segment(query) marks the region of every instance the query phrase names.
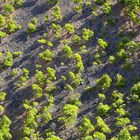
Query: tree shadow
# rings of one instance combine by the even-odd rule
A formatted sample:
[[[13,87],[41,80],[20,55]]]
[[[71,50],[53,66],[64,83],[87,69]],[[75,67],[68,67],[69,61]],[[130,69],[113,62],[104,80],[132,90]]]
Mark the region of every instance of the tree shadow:
[[[24,8],[28,8],[34,6],[36,4],[37,0],[31,0],[33,1],[28,1],[24,2],[23,7]]]
[[[75,15],[76,17],[77,13],[72,11],[70,12],[65,15],[60,23],[61,26],[63,27],[67,22],[71,22]]]
[[[23,32],[19,32],[21,33],[19,34],[16,36],[15,36],[14,40],[16,40],[16,43],[22,42],[26,42],[27,40],[27,36],[28,36],[26,32],[27,31],[21,31]]]
[[[34,16],[36,16],[44,13],[51,9],[53,6],[54,5],[48,5],[45,3],[41,4],[43,5],[37,5],[31,10],[31,14]]]

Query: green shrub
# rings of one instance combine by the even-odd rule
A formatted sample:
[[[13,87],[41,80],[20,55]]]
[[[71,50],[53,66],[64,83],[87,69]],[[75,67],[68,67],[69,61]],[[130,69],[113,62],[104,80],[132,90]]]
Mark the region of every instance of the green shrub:
[[[19,71],[17,70],[19,69],[14,68],[11,73],[12,76],[15,77],[16,77]]]
[[[134,131],[137,130],[137,127],[133,126],[134,125],[129,125],[128,127],[127,125],[127,129],[130,131]]]
[[[61,34],[58,30],[55,34],[55,36],[58,40],[59,39],[61,38]]]
[[[101,93],[99,93],[98,96],[101,101],[107,100],[106,99],[106,98],[105,94]]]
[[[128,36],[123,36],[120,41],[117,47],[118,47],[119,50],[122,49],[126,48],[128,43],[130,42],[130,40]],[[123,34],[122,32],[125,32],[123,31],[120,33]]]
[[[55,6],[52,11],[52,15],[55,21],[56,19],[57,21],[60,20],[61,22],[62,19],[61,10],[59,6]]]
[[[85,117],[82,122],[79,128],[79,131],[85,136],[89,135],[92,131],[94,131],[95,128],[94,127],[91,122],[89,118]]]
[[[127,14],[130,18],[132,20],[134,20],[132,21],[138,24],[140,24],[140,20],[138,16],[137,15],[138,11],[139,13],[139,9],[136,5],[134,8],[133,6],[133,10],[131,9],[132,7],[130,7]]]
[[[41,119],[42,124],[45,125],[51,120],[53,119],[52,116],[47,107],[43,107],[42,111],[41,112],[37,117],[39,119]]]
[[[65,127],[70,127],[70,126],[75,124],[77,117],[78,113],[78,109],[79,110],[77,106],[69,104],[65,104],[63,108],[63,116],[61,117],[59,117],[59,121],[63,121],[65,125]]]
[[[35,128],[29,127],[30,126],[26,127],[28,126],[24,126],[22,132],[23,137],[24,136],[28,136],[30,138],[37,139],[37,134],[33,133],[35,132]],[[33,119],[33,124],[35,122]]]
[[[97,138],[101,140],[106,140],[106,136],[102,133],[97,131],[95,133],[94,131],[93,137],[94,139]]]
[[[102,4],[107,1],[105,0],[93,0],[98,4]]]
[[[5,115],[1,118],[0,123],[0,129],[2,126],[6,126],[9,127],[11,124],[11,120]]]
[[[30,32],[34,32],[38,29],[36,29],[36,25],[32,23],[29,23],[28,26],[28,31]]]
[[[49,136],[55,135],[55,132],[51,129],[49,128],[45,130],[46,137],[51,137]]]
[[[61,79],[65,81],[67,80],[66,76],[63,76],[62,74]]]
[[[21,26],[17,24],[16,23],[14,20],[10,20],[8,23],[8,29],[10,33],[14,32],[19,29],[21,29]]]
[[[15,51],[17,52],[14,52],[13,56],[16,57],[17,57],[23,54],[23,52],[19,51]]]
[[[44,21],[48,23],[49,21],[49,15],[47,13],[44,17]]]
[[[116,121],[116,126],[119,127],[123,127],[129,124],[130,124],[130,120],[126,117],[124,118],[117,118]]]
[[[97,123],[97,127],[104,133],[111,133],[111,130],[103,120],[99,115],[97,118],[96,116]]]
[[[76,5],[74,8],[74,9],[77,13],[82,11],[83,6],[81,5]]]
[[[51,41],[47,41],[47,45],[50,47],[53,47],[53,43]]]
[[[56,87],[54,83],[49,83],[47,87],[46,86],[45,90],[47,94],[51,94],[55,89],[56,91]]]
[[[98,40],[98,44],[101,48],[105,49],[108,45],[108,43],[102,39],[100,37]]]
[[[84,2],[81,0],[72,0],[72,2],[74,2],[76,4],[82,4]]]
[[[138,17],[140,2],[140,0],[118,0],[119,2],[124,3],[127,8],[126,10],[126,14],[135,22],[139,24],[140,24],[139,15]]]
[[[140,0],[118,0],[118,2],[125,3],[127,5],[134,5],[132,6],[136,5],[140,5]]]
[[[27,130],[26,129],[24,133],[27,134],[25,133],[30,134],[31,132],[32,131],[28,131],[27,132],[28,128],[33,128],[34,129],[38,127],[38,125],[35,119],[36,116],[38,111],[36,107],[32,106],[34,107],[31,107],[27,114],[24,122],[24,126]]]
[[[122,116],[126,115],[126,111],[121,107],[120,107],[116,109],[116,113],[120,116]]]
[[[69,91],[73,91],[74,90],[72,86],[68,84],[66,84],[65,89]]]
[[[110,55],[112,56],[109,56],[109,62],[112,64],[114,64],[116,60],[114,56]]]
[[[6,94],[5,92],[0,92],[0,102],[5,100]]]
[[[46,44],[47,43],[46,39],[38,39],[37,42],[42,44]]]
[[[111,10],[111,6],[110,2],[106,1],[108,2],[106,2],[103,4],[104,8],[104,12],[105,14],[109,14]]]
[[[120,49],[117,54],[118,56],[118,58],[123,59],[125,59],[127,56],[127,54],[125,50],[124,49]]]
[[[87,47],[84,45],[80,47],[80,53],[84,53],[82,54],[88,53]]]
[[[41,69],[42,67],[42,65],[41,64],[37,64],[34,66],[38,69]]]
[[[24,76],[28,78],[29,76],[28,77],[29,73],[29,70],[25,68],[22,69]]]
[[[77,35],[74,35],[72,39],[72,41],[76,44],[80,44],[81,42],[81,37]]]
[[[73,57],[73,53],[71,47],[66,45],[63,47],[64,52],[67,54],[68,58],[72,58]]]
[[[52,28],[55,32],[60,31],[61,27],[59,24],[54,23],[53,22],[51,26]]]
[[[26,137],[24,137],[20,140],[30,140],[30,138]]]
[[[12,139],[12,136],[10,132],[11,120],[5,115],[3,115],[0,121],[0,133],[1,131],[0,136],[1,140],[7,140],[5,139],[9,140]]]
[[[139,48],[139,43],[138,43],[134,41],[129,41],[131,42],[127,43],[128,48],[129,52],[133,52],[137,49]]]
[[[131,140],[131,136],[129,132],[126,128],[125,128],[121,130],[118,137],[118,140]]]
[[[6,37],[8,35],[4,32],[0,31],[0,39]]]
[[[33,94],[35,94],[36,98],[38,98],[42,97],[43,92],[42,88],[38,85],[36,84],[32,84]]]
[[[42,85],[41,86],[45,84],[46,78],[45,80],[45,76],[42,71],[36,70],[35,78],[38,85]]]
[[[47,79],[50,80],[56,80],[55,70],[52,68],[48,67],[47,70]]]
[[[5,2],[3,9],[4,13],[7,14],[13,13],[15,10],[12,4],[6,3]]]
[[[124,100],[120,98],[121,99],[118,99],[111,105],[115,108],[120,107],[124,107],[125,106],[124,101]]]
[[[97,81],[102,90],[106,90],[110,88],[112,83],[112,80],[108,74],[103,74]]]
[[[124,96],[123,93],[121,93],[116,90],[115,89],[112,93],[111,97],[112,101],[116,101],[118,99],[123,99]]]
[[[7,52],[6,55],[6,59],[4,61],[4,65],[8,67],[11,67],[13,64],[13,54],[12,56],[11,52]]]
[[[3,54],[4,53],[0,52],[0,58],[2,58]]]
[[[81,103],[80,99],[72,96],[71,98],[70,96],[70,104],[78,106],[82,105],[81,104]]]
[[[63,140],[59,137],[54,135],[52,135],[48,138],[45,139],[47,140]]]
[[[51,26],[55,34],[56,39],[57,38],[61,38],[61,31],[60,33],[61,29],[61,26],[58,24],[52,23],[52,26]]]
[[[97,51],[94,56],[95,62],[96,63],[98,64],[101,63],[101,56]]]
[[[93,140],[93,137],[91,136],[87,136],[81,139],[82,140]]]
[[[137,136],[133,136],[131,140],[139,140],[140,138],[140,137],[136,135]]]
[[[2,115],[5,111],[5,110],[4,106],[0,105],[0,115]]]
[[[122,75],[118,74],[117,75],[117,79],[116,86],[119,87],[125,87],[126,85],[126,80]]]
[[[107,114],[111,108],[106,104],[104,105],[103,103],[99,103],[98,107],[97,108],[98,111],[100,115],[107,115]]]
[[[82,80],[79,74],[76,74],[70,71],[68,74],[69,78],[68,79],[70,83],[70,84],[72,87],[76,87],[80,84]]]
[[[35,26],[38,22],[38,19],[34,17],[33,17],[31,21],[31,24],[32,22]]]
[[[52,60],[54,57],[53,51],[52,53],[50,50],[46,49],[44,52],[40,53],[39,52],[39,57],[47,61],[52,61]]]
[[[67,39],[63,39],[59,42],[62,43],[64,45],[68,45],[69,44],[69,40]]]
[[[125,106],[124,103],[123,97],[124,95],[116,90],[114,90],[111,96],[112,101],[113,101],[112,105],[114,108],[119,107],[124,107]]]
[[[74,54],[75,59],[77,62],[76,66],[78,70],[78,72],[83,72],[84,70],[84,66],[81,55],[77,53]]]
[[[64,29],[67,30],[65,31],[71,34],[75,32],[75,28],[73,24],[71,23],[67,23],[64,25]]]
[[[87,41],[93,37],[94,36],[94,32],[92,30],[85,28],[83,28],[82,33],[82,38],[86,41]]]
[[[25,86],[27,81],[29,78],[29,70],[25,68],[22,69],[22,74],[19,79],[18,82],[18,86]]]
[[[0,14],[0,27],[4,26],[6,22],[5,17]]]
[[[140,83],[139,81],[136,85],[135,83],[131,89],[131,93],[134,95],[138,95],[140,98]]]
[[[13,4],[16,6],[18,6],[18,7],[23,5],[24,1],[25,0],[13,0]]]

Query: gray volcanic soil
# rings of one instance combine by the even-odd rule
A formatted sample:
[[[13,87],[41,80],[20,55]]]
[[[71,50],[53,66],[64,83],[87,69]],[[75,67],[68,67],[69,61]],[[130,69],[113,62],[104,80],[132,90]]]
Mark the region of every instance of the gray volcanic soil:
[[[9,51],[13,52],[18,51],[22,51],[24,55],[15,59],[13,67],[6,69],[0,73],[1,77],[4,79],[1,91],[6,91],[8,95],[5,106],[6,106],[6,113],[10,118],[13,122],[11,127],[13,138],[13,140],[18,140],[19,136],[19,131],[21,128],[22,120],[24,116],[24,113],[22,108],[23,100],[31,98],[32,93],[30,85],[32,83],[35,72],[35,65],[38,60],[38,53],[42,51],[42,47],[38,45],[37,41],[47,30],[47,23],[44,22],[44,17],[45,13],[50,13],[51,8],[46,7],[45,0],[25,0],[25,3],[22,8],[15,10],[14,16],[17,22],[18,23],[23,26],[23,29],[9,35],[7,39],[3,40],[0,46],[0,51],[4,52]],[[117,66],[112,66],[108,63],[108,59],[109,55],[116,55],[116,42],[118,42],[120,38],[117,36],[117,32],[118,32],[121,26],[126,25],[131,26],[127,22],[127,18],[120,13],[122,8],[121,5],[115,4],[113,5],[111,14],[110,15],[113,19],[117,20],[117,24],[113,26],[106,27],[105,24],[106,18],[109,16],[101,14],[93,19],[90,18],[90,8],[85,9],[82,14],[75,14],[72,9],[73,5],[69,0],[62,0],[60,5],[64,18],[61,24],[63,25],[67,22],[73,22],[77,28],[77,33],[84,27],[90,27],[95,33],[96,38],[95,38],[89,43],[87,45],[89,52],[88,54],[82,56],[85,65],[84,80],[83,84],[76,89],[74,93],[81,93],[81,98],[82,104],[79,115],[78,120],[79,122],[85,115],[89,115],[94,122],[96,114],[96,106],[98,105],[97,94],[100,91],[96,89],[89,92],[84,91],[85,87],[89,85],[93,86],[94,85],[93,81],[104,73],[108,73],[112,78],[115,84],[115,78],[114,76],[118,73],[124,75],[124,77],[128,78],[127,88],[121,90],[127,95],[132,85],[132,77],[140,76],[140,65],[139,56],[136,54],[132,56],[132,60],[135,60],[134,66],[134,70],[126,73],[120,67],[123,62],[118,62]],[[107,34],[105,40],[109,42],[109,46],[107,50],[107,55],[104,59],[104,63],[97,66],[93,66],[92,63],[94,61],[92,53],[96,51],[95,46],[97,42],[97,38],[103,36],[102,33],[104,30]],[[24,67],[30,70],[30,79],[28,86],[24,88],[16,88],[16,79],[11,77],[11,69],[16,68],[24,68]],[[58,90],[55,94],[54,120],[53,123],[57,122],[56,119],[59,115],[59,110],[68,100],[66,96],[67,92],[61,89],[64,83],[60,81],[58,84]],[[76,129],[64,130],[56,124],[55,130],[59,136],[65,140],[76,140]],[[38,31],[30,36],[26,32],[28,24],[34,17],[38,19]],[[140,116],[140,113],[135,110],[134,104],[128,103],[125,110],[129,109],[132,114],[130,118],[133,123],[139,125],[137,122]],[[108,117],[107,121],[111,128],[115,130],[114,126],[112,124],[116,116],[112,116]],[[56,58],[55,64],[59,66],[61,59],[58,54]],[[114,84],[113,84],[107,96],[108,97],[115,88]],[[139,30],[138,32],[138,36],[133,39],[139,40]],[[69,69],[67,66],[64,72],[68,71]],[[52,126],[52,122],[45,127]],[[47,99],[43,101],[47,103]],[[59,47],[55,51],[59,50]],[[58,71],[58,76],[60,73]],[[110,101],[106,101],[109,103]],[[43,131],[43,127],[41,131]],[[57,44],[54,45],[57,46]]]

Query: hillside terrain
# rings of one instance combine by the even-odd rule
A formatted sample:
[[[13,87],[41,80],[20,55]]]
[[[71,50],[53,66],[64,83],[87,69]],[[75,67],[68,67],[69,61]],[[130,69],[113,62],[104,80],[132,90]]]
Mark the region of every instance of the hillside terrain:
[[[0,0],[0,140],[140,140],[140,0]]]

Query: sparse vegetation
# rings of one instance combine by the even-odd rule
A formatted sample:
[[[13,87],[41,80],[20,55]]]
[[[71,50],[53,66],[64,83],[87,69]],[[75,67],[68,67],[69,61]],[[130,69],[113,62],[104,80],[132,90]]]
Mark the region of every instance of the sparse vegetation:
[[[140,140],[140,117],[139,113],[140,95],[140,35],[139,29],[140,21],[140,0],[0,0],[0,140],[96,140]]]

